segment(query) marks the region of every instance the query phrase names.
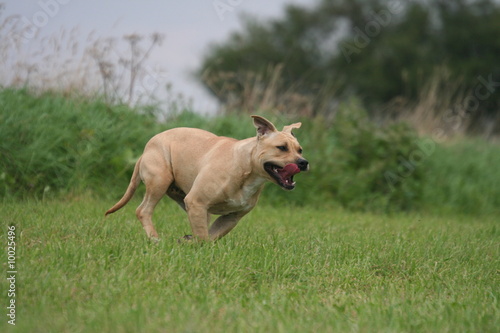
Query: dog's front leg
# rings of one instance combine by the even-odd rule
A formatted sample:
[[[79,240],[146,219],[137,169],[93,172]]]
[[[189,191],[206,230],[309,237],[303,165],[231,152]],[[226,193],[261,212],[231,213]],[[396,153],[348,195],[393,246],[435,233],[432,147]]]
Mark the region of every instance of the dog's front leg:
[[[239,221],[247,212],[238,212],[236,213],[232,213],[227,215],[223,215],[217,218],[211,226],[209,230],[209,235],[211,240],[216,240],[221,238],[231,231],[235,227]]]
[[[186,198],[185,203],[186,209],[190,223],[191,228],[194,236],[199,240],[209,240],[208,225],[210,216],[207,210],[207,207],[201,204],[194,202],[192,202]]]

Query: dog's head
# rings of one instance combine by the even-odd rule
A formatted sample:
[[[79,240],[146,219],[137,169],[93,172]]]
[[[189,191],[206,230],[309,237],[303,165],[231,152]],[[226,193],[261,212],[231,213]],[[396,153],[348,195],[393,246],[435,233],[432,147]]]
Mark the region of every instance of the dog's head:
[[[309,162],[302,157],[302,148],[291,130],[300,128],[301,123],[295,123],[284,127],[282,131],[278,131],[272,123],[263,117],[257,116],[252,116],[254,124],[257,129],[257,159],[258,167],[263,176],[276,183],[286,190],[291,190],[296,186],[293,180],[293,176],[301,171],[307,171],[309,168]]]

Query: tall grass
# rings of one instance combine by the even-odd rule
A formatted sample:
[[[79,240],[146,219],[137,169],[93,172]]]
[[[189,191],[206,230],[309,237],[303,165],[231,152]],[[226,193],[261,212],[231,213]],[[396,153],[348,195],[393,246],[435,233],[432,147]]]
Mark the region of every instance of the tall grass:
[[[222,103],[222,111],[226,114],[231,114],[237,112],[245,112],[250,113],[256,110],[264,110],[269,113],[284,114],[295,116],[312,117],[319,114],[325,115],[334,111],[336,103],[331,103],[331,93],[336,87],[333,83],[318,90],[318,94],[305,94],[301,83],[286,85],[283,79],[283,66],[279,64],[274,66],[269,65],[263,73],[258,73],[246,71],[228,72],[217,72],[205,71],[200,75],[203,82]]]
[[[467,214],[485,214],[498,215],[500,206],[500,167],[500,145],[489,143],[476,139],[462,139],[456,142],[436,146],[436,152],[421,166],[425,171],[425,178],[423,182],[423,202],[426,209]]]
[[[410,124],[412,128],[416,130],[419,135],[426,136],[436,135],[439,130],[440,136],[448,138],[465,137],[469,129],[470,115],[466,115],[466,108],[467,104],[464,102],[470,93],[465,90],[463,81],[458,79],[452,80],[450,72],[446,67],[440,67],[435,69],[433,75],[423,83],[417,100],[412,102],[403,97],[396,98],[378,111],[377,116],[385,122],[392,118]],[[461,121],[458,125],[456,120],[459,116]]]
[[[37,96],[25,90],[6,89],[0,92],[0,152],[2,157],[0,161],[0,195],[5,196],[43,196],[55,193],[76,193],[88,190],[102,192],[111,186],[121,184],[135,159],[147,141],[159,128],[154,117],[139,113],[123,105],[111,106],[100,99],[68,98],[61,94],[47,93]]]

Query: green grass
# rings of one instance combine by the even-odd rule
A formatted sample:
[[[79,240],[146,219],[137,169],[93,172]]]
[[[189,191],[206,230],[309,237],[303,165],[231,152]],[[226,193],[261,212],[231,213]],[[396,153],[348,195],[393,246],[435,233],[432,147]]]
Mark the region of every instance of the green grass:
[[[114,203],[83,198],[79,200],[44,202],[6,202],[0,206],[2,221],[2,243],[7,244],[7,225],[14,224],[17,228],[17,325],[13,330],[3,313],[0,331],[31,332],[363,332],[497,332],[500,325],[500,272],[499,225],[494,216],[468,217],[450,214],[445,216],[405,215],[377,215],[316,208],[272,207],[263,203],[241,221],[237,228],[221,241],[213,244],[178,244],[176,239],[189,232],[186,216],[178,207],[166,200],[156,210],[156,227],[162,238],[158,244],[148,242],[134,213],[138,198],[122,210],[105,219],[102,213]],[[1,308],[7,307],[6,279],[1,279]],[[7,271],[5,254],[2,266]]]

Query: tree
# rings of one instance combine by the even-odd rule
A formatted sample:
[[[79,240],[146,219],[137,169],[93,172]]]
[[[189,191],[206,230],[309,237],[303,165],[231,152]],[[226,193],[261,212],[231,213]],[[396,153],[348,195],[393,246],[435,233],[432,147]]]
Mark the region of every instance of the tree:
[[[245,103],[245,96],[253,96],[248,91],[261,91],[264,96],[272,88],[273,95],[280,96],[292,92],[309,98],[315,113],[331,114],[340,100],[356,94],[373,111],[397,98],[403,98],[409,102],[416,102],[421,96],[422,89],[435,74],[437,68],[446,68],[449,80],[464,82],[460,89],[472,95],[482,78],[490,81],[488,98],[481,101],[473,122],[477,124],[482,117],[496,117],[499,113],[500,90],[496,85],[500,80],[500,67],[497,60],[500,49],[500,5],[493,0],[421,1],[408,2],[384,0],[322,0],[313,8],[305,8],[294,5],[287,6],[283,18],[262,22],[245,16],[243,30],[232,34],[226,42],[212,47],[207,54],[198,73],[206,86],[222,103],[238,108]]]

